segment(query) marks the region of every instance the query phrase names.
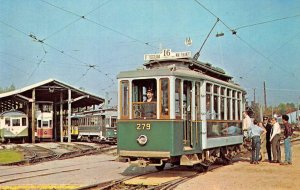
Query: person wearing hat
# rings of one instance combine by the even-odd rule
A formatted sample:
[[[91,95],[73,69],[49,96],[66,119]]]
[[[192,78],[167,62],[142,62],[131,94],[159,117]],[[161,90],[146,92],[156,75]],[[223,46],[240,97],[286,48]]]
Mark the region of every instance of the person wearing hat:
[[[263,120],[263,125],[267,132],[266,133],[266,148],[268,157],[268,161],[270,162],[272,161],[271,146],[270,138],[271,136],[272,125],[271,125],[268,117],[264,117]]]
[[[150,87],[147,91],[147,95],[146,93],[147,98],[144,102],[142,106],[142,111],[144,119],[151,118],[155,118],[156,116],[156,100],[155,100],[153,91]]]
[[[150,102],[154,101],[154,94],[152,89],[150,87],[147,91],[147,95],[146,93],[147,98],[145,102]]]

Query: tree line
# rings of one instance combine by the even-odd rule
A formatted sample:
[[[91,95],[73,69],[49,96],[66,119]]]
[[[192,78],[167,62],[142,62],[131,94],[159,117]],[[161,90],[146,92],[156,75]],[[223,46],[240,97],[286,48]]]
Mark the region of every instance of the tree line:
[[[3,93],[15,90],[16,88],[12,83],[10,86],[2,88],[1,86],[0,89],[0,94]]]

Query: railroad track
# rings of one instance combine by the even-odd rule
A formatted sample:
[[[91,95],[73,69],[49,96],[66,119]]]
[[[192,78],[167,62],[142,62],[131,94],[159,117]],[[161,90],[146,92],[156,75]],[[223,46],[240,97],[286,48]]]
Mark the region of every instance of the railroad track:
[[[106,151],[115,150],[116,148],[117,147],[112,147],[108,145],[92,146],[84,144],[78,143],[74,144],[62,143],[57,146],[57,147],[53,149],[51,148],[47,148],[40,146],[36,144],[33,145],[31,144],[20,146],[22,145],[16,145],[13,149],[23,153],[24,157],[24,159],[18,162],[11,163],[7,164],[0,164],[3,165],[20,165],[30,163],[37,163],[37,162],[53,160],[58,159],[65,159],[72,158],[85,155],[98,154],[102,153]],[[63,149],[66,151],[55,151],[55,149]]]

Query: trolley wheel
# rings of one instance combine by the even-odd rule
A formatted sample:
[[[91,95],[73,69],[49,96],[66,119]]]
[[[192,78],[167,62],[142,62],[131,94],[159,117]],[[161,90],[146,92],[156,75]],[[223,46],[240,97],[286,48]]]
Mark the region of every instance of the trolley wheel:
[[[159,171],[160,171],[164,170],[165,164],[165,162],[163,162],[163,164],[159,166],[155,166],[155,168]]]
[[[197,171],[199,173],[207,172],[209,168],[209,165],[207,165],[202,163],[200,164],[193,165],[193,169]]]

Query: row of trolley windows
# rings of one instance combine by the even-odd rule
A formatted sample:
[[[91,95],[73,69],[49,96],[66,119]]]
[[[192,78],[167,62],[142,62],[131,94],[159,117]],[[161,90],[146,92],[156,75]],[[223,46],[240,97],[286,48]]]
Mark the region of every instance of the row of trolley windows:
[[[158,86],[156,80],[157,79],[150,79],[132,80],[132,118],[135,119],[157,118],[157,113],[160,119],[169,118],[170,92],[169,93],[170,85],[169,78],[162,78],[158,80]],[[241,120],[242,99],[243,94],[239,91],[211,83],[206,83],[206,105],[206,119],[219,120],[224,120],[228,119],[233,120]],[[174,99],[175,103],[175,115],[176,119],[181,119],[188,114],[191,114],[191,109],[193,82],[177,78],[175,81],[175,95]],[[121,81],[120,87],[121,93],[121,118],[129,118],[129,81]],[[200,89],[202,84],[199,82],[194,82],[195,92],[195,120],[201,120],[201,110],[200,97],[201,99]],[[151,102],[147,102],[147,92],[152,90],[154,96]],[[158,88],[160,97],[156,97],[157,93],[156,94]],[[159,98],[160,105],[156,105]]]
[[[26,118],[15,118],[17,119],[11,118],[13,119],[9,118],[5,118],[5,125],[8,126],[18,127],[19,126],[27,126],[27,122]]]
[[[209,119],[219,119],[223,120],[226,119],[241,120],[242,97],[242,93],[238,91],[220,86],[208,83],[206,83],[206,118]]]
[[[104,119],[100,116],[96,116],[98,117],[85,117],[76,119],[72,119],[71,121],[71,125],[74,126],[99,126],[112,127],[116,127],[117,120],[115,119],[117,118],[106,118]],[[67,125],[67,121],[63,124],[66,125]]]

